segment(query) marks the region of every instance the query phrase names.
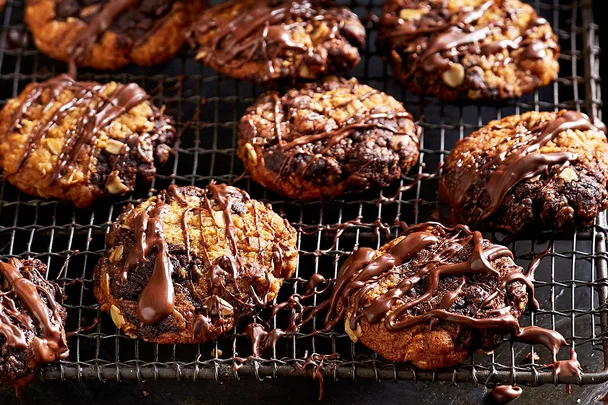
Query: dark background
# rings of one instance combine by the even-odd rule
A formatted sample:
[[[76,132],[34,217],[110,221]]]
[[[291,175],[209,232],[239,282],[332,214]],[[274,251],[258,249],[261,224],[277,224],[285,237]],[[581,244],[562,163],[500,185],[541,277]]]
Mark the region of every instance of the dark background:
[[[188,381],[106,382],[92,381],[80,382],[36,381],[23,391],[21,400],[16,398],[13,388],[6,386],[0,387],[0,404],[10,404],[14,403],[54,405],[59,404],[106,404],[116,405],[140,403],[153,405],[173,402],[177,404],[244,404],[281,403],[291,405],[318,402],[319,386],[317,381],[305,380],[300,377],[284,377],[277,380],[258,381],[253,378],[244,378],[239,381],[231,381],[219,384],[214,381]],[[321,404],[440,404],[444,405],[491,404],[487,396],[488,391],[484,386],[474,387],[469,384],[458,385],[443,383],[435,383],[355,381],[326,381],[323,386],[324,396]],[[572,395],[567,395],[564,386],[557,387],[549,385],[533,388],[524,388],[524,393],[514,404],[606,404],[598,399],[608,392],[608,383],[594,386],[572,387]],[[602,28],[603,17],[608,17],[606,13],[606,0],[595,0],[595,19]],[[608,52],[601,55],[601,76],[608,73]],[[600,30],[600,45],[608,45],[608,28]],[[602,82],[602,94],[608,94],[608,79]],[[604,106],[604,118],[608,112]],[[600,3],[604,13],[600,9]]]

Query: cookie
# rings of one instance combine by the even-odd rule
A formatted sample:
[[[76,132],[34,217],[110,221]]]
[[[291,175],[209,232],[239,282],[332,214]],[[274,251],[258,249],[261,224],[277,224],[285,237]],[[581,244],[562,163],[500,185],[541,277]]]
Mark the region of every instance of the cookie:
[[[183,45],[186,39],[185,31],[204,4],[204,0],[184,0],[180,1],[162,0],[145,1],[125,0],[29,0],[25,10],[25,21],[31,31],[36,45],[39,50],[54,59],[71,64],[74,72],[74,65],[99,69],[115,69],[126,65],[131,62],[140,65],[151,65],[160,63],[174,57]]]
[[[297,264],[296,231],[268,206],[250,198],[246,192],[234,187],[212,183],[205,188],[172,186],[166,191],[134,207],[129,207],[115,222],[106,238],[106,253],[96,266],[94,274],[95,295],[103,310],[109,312],[115,324],[130,336],[158,343],[197,343],[215,339],[235,326],[240,319],[251,314],[255,306],[263,306],[274,299],[284,279],[291,276]]]
[[[0,307],[0,376],[0,384],[12,384],[18,389],[33,379],[37,370],[41,365],[55,362],[67,358],[69,354],[64,327],[67,314],[62,305],[64,297],[63,292],[57,284],[46,280],[43,275],[46,271],[46,266],[38,260],[20,260],[13,258],[6,262],[0,262],[0,278],[1,282]]]
[[[518,97],[555,80],[560,69],[557,60],[559,53],[558,41],[549,24],[545,19],[538,17],[532,7],[517,0],[386,0],[380,22],[379,46],[387,56],[393,68],[393,75],[416,94],[433,95],[445,100],[466,99],[488,99],[497,100]]]
[[[446,160],[443,175],[439,185],[439,196],[453,211],[456,221],[463,222],[475,227],[489,229],[498,228],[513,234],[526,229],[548,229],[568,231],[576,225],[589,225],[603,209],[608,208],[608,193],[606,189],[608,178],[608,148],[605,126],[601,123],[594,125],[585,114],[572,111],[562,110],[558,112],[529,112],[492,121],[486,126],[458,142]]]
[[[236,78],[264,82],[275,79],[292,78],[314,79],[329,73],[348,70],[360,61],[359,48],[365,45],[365,30],[357,16],[345,7],[333,5],[330,1],[241,0],[228,2],[206,9],[192,27],[191,42],[197,49],[196,59],[226,75]]]
[[[29,84],[17,98],[9,100],[0,113],[0,165],[7,180],[26,193],[46,198],[54,198],[71,201],[78,207],[88,207],[98,198],[108,194],[119,195],[132,191],[138,179],[149,182],[155,175],[155,159],[162,164],[168,159],[176,135],[172,120],[152,104],[144,90],[135,84],[78,82],[65,75],[60,75],[45,82]]]
[[[419,151],[419,129],[412,117],[397,100],[388,95],[356,81],[333,77],[321,82],[310,83],[298,89],[291,89],[282,95],[273,91],[264,94],[246,111],[239,124],[238,153],[252,179],[281,194],[296,199],[327,199],[336,197],[348,192],[362,191],[372,186],[384,187],[396,180],[417,162]]]
[[[529,299],[527,289],[533,293],[533,288],[520,267],[513,262],[513,255],[506,247],[494,244],[484,239],[481,234],[461,225],[449,228],[437,223],[424,223],[407,228],[402,235],[377,250],[360,248],[350,256],[340,269],[334,288],[330,310],[325,319],[344,320],[345,330],[352,340],[369,347],[387,360],[412,363],[422,369],[444,368],[462,362],[475,350],[491,351],[501,343],[505,334],[521,332],[517,319],[522,313]],[[519,334],[530,338],[542,333],[524,330]]]

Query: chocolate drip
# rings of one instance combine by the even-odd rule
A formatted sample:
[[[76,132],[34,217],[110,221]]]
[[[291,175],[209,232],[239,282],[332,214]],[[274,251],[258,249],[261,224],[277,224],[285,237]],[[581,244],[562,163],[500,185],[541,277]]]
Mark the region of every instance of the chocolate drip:
[[[99,131],[103,130],[122,114],[147,100],[147,96],[144,90],[137,85],[132,83],[127,85],[117,84],[115,90],[106,97],[103,93],[105,86],[100,84],[85,82],[78,82],[66,75],[60,75],[45,82],[32,85],[20,107],[13,116],[8,132],[13,132],[21,126],[21,121],[31,106],[42,101],[42,95],[46,91],[50,97],[48,101],[41,107],[48,118],[37,121],[31,132],[20,157],[15,172],[19,171],[25,164],[33,151],[38,147],[50,129],[62,122],[73,110],[85,107],[83,115],[79,117],[74,127],[70,129],[70,136],[66,141],[55,165],[52,180],[56,182],[75,165],[78,159],[82,156],[86,145],[95,148]],[[73,93],[72,97],[66,101],[59,101],[59,97],[68,89]],[[157,138],[166,128],[156,126],[153,138]],[[88,151],[90,165],[90,156],[95,155],[94,151]],[[53,103],[59,103],[56,107]]]
[[[249,268],[244,265],[238,245],[237,228],[233,219],[233,211],[240,209],[235,206],[243,201],[251,206],[255,231],[258,242],[258,246],[262,246],[260,233],[259,214],[255,203],[246,192],[235,187],[219,184],[213,181],[201,191],[198,206],[191,206],[189,200],[179,192],[179,188],[173,185],[167,190],[166,195],[184,208],[181,218],[181,225],[188,262],[192,260],[190,249],[189,215],[198,215],[200,244],[205,265],[211,268],[210,282],[213,295],[206,300],[195,320],[193,328],[193,334],[196,339],[205,340],[213,336],[214,323],[211,317],[217,317],[219,323],[223,322],[222,313],[222,302],[220,297],[229,298],[235,303],[249,309],[255,306],[266,306],[271,284],[267,274],[262,272],[266,279],[263,287],[250,285],[250,291],[241,291],[240,280],[252,276],[251,272],[255,272],[259,270]],[[221,243],[220,234],[222,229],[231,253],[214,259],[211,258],[208,251],[209,244]],[[273,246],[273,254],[272,261],[275,267],[275,276],[281,276],[283,253],[282,247],[278,243]],[[216,241],[207,241],[204,235],[203,212],[207,211],[215,230]],[[215,214],[218,207],[223,221],[219,221]],[[264,260],[262,251],[257,251],[260,262]],[[245,300],[241,298],[246,293],[250,293],[250,299]],[[230,289],[226,283],[230,281]]]
[[[513,148],[509,152],[497,154],[487,163],[480,168],[472,167],[463,170],[456,187],[449,194],[442,180],[439,186],[439,192],[443,200],[448,202],[453,209],[460,209],[467,193],[477,180],[479,175],[490,168],[495,167],[488,180],[485,191],[489,195],[490,200],[483,213],[476,219],[476,223],[489,218],[499,209],[506,196],[511,189],[522,181],[530,178],[549,170],[551,166],[559,165],[563,167],[576,161],[578,157],[575,153],[569,152],[544,153],[540,152],[541,148],[565,130],[602,130],[603,124],[594,125],[585,114],[574,111],[561,110],[555,120],[543,122],[531,130],[532,136],[528,139],[524,139],[524,143],[515,143]]]
[[[121,274],[123,282],[127,281],[128,273],[134,269],[155,250],[156,254],[152,275],[140,295],[138,303],[138,318],[145,324],[153,324],[165,318],[173,312],[174,306],[174,289],[172,280],[173,266],[169,257],[168,247],[165,239],[162,222],[162,217],[168,206],[158,198],[153,205],[138,213],[134,221],[135,234],[135,242],[126,260]]]
[[[244,333],[249,337],[252,343],[252,353],[254,357],[260,357],[261,353],[269,350],[275,346],[277,342],[285,333],[283,330],[276,328],[267,332],[263,326],[257,323],[250,323],[245,329]]]
[[[127,10],[140,4],[142,0],[109,0],[103,7],[92,19],[85,28],[79,31],[75,36],[67,50],[69,61],[69,72],[71,77],[76,77],[76,64],[80,62],[82,58],[89,54],[93,45],[96,41],[112,24],[119,16]]]
[[[517,398],[522,394],[522,390],[520,386],[504,385],[500,385],[496,387],[491,391],[492,397],[496,403],[501,404],[505,404]]]
[[[413,121],[412,115],[407,112],[398,112],[396,113],[372,113],[360,115],[356,115],[347,120],[344,126],[334,129],[326,128],[324,132],[316,133],[318,134],[302,135],[297,137],[291,141],[286,143],[281,143],[281,147],[283,151],[302,145],[322,140],[329,139],[321,154],[325,154],[334,146],[357,130],[378,129],[388,131],[395,135],[409,135],[408,133],[402,132],[395,129],[382,123],[377,121],[381,119],[410,119]]]
[[[489,0],[475,7],[465,7],[449,17],[446,6],[439,8],[432,8],[421,16],[419,25],[416,19],[408,20],[401,19],[398,15],[398,10],[393,10],[382,17],[386,24],[391,30],[381,36],[381,39],[402,38],[410,44],[426,35],[431,34],[426,42],[427,46],[423,53],[416,59],[408,75],[412,75],[419,65],[427,72],[446,70],[452,63],[452,57],[456,55],[473,54],[489,55],[505,49],[517,49],[525,47],[525,54],[527,58],[540,59],[546,57],[546,49],[558,49],[556,41],[543,42],[535,38],[528,38],[529,33],[525,32],[517,38],[509,39],[503,39],[477,46],[476,43],[481,43],[496,29],[505,32],[508,28],[497,19],[482,27],[476,27],[475,23],[493,6],[503,7],[500,3],[493,0]],[[543,19],[538,17],[530,21],[527,30],[547,22]],[[511,18],[512,10],[506,9],[502,11],[505,18]]]
[[[51,363],[58,360],[67,358],[69,351],[62,330],[62,320],[58,314],[59,307],[55,299],[55,292],[50,290],[50,285],[44,286],[38,286],[22,275],[21,270],[24,266],[22,262],[12,257],[7,264],[0,261],[0,273],[17,298],[28,312],[19,310],[15,301],[6,294],[2,294],[0,301],[0,332],[5,338],[4,345],[16,349],[24,350],[29,349],[25,331],[35,334],[30,343],[35,357],[35,361],[39,363]],[[13,320],[18,321],[18,326]],[[49,316],[49,310],[53,313]],[[38,324],[34,326],[34,320]],[[38,336],[35,331],[39,330]]]
[[[268,71],[272,75],[276,68],[272,60],[288,50],[301,54],[312,56],[312,48],[303,43],[294,42],[291,38],[292,31],[297,27],[305,27],[305,20],[324,21],[329,27],[327,38],[335,37],[346,19],[357,19],[353,13],[344,9],[330,9],[326,10],[318,7],[316,1],[301,1],[285,0],[279,1],[263,0],[254,3],[254,7],[245,10],[241,9],[235,17],[222,27],[218,28],[218,22],[213,19],[199,22],[200,26],[196,28],[197,35],[205,35],[215,30],[214,36],[210,46],[214,58],[221,64],[237,68],[259,56],[264,56]]]
[[[534,326],[521,327],[508,306],[488,311],[482,314],[485,305],[510,283],[518,281],[526,285],[529,291],[530,302],[535,303],[533,286],[516,267],[501,277],[491,262],[504,257],[512,258],[511,252],[503,246],[489,244],[485,246],[480,232],[471,232],[468,227],[460,225],[453,228],[447,228],[437,223],[425,223],[410,227],[404,231],[405,237],[387,252],[377,257],[372,249],[361,248],[351,255],[341,268],[328,306],[323,331],[328,331],[345,318],[347,310],[350,314],[349,323],[351,330],[356,330],[358,320],[363,317],[370,323],[384,322],[385,328],[390,331],[400,331],[415,325],[438,319],[481,329],[492,329],[509,333],[517,341],[544,345],[551,351],[555,363],[559,348],[567,343],[558,332]],[[463,279],[474,273],[488,274],[501,280],[497,285],[497,291],[484,300],[473,316],[450,312],[449,309],[457,298]],[[446,238],[448,242],[411,276],[405,278],[396,286],[377,297],[370,303],[366,303],[365,296],[368,291],[377,287],[381,281],[380,276],[409,261],[428,246],[439,243],[439,238],[428,230],[430,226]],[[431,304],[441,276],[463,276],[456,289],[445,293],[438,304]],[[472,245],[471,256],[468,261],[459,263],[446,262],[459,251]],[[407,300],[404,295],[417,285],[425,285],[425,291]],[[421,314],[411,311],[415,306],[424,302],[433,308]]]
[[[252,341],[254,355],[258,355],[276,344],[277,339],[285,333],[295,333],[321,313],[326,311],[322,328],[313,330],[311,336],[332,330],[349,315],[349,329],[356,330],[359,319],[364,318],[370,323],[382,322],[387,330],[397,332],[422,323],[428,323],[432,326],[441,320],[477,329],[488,329],[511,334],[512,339],[523,343],[540,344],[551,350],[553,362],[546,367],[553,367],[557,375],[573,375],[581,368],[572,349],[570,360],[557,360],[559,349],[567,344],[562,335],[556,331],[534,326],[521,327],[510,306],[500,306],[494,309],[489,305],[510,283],[519,282],[527,287],[529,301],[534,308],[539,308],[534,296],[534,287],[527,275],[533,277],[533,271],[525,275],[518,266],[509,266],[505,274],[500,274],[492,263],[502,258],[513,258],[512,254],[506,247],[492,244],[484,240],[479,232],[473,232],[463,224],[448,229],[439,223],[430,222],[407,227],[403,233],[404,237],[388,251],[378,256],[373,249],[363,247],[354,252],[341,266],[330,297],[314,306],[305,306],[301,302],[324,292],[332,284],[316,273],[306,283],[304,294],[293,294],[284,302],[272,306],[272,316],[282,309],[289,308],[291,313],[287,329],[283,331],[277,328],[267,331],[262,325],[252,324],[245,331]],[[498,280],[494,289],[470,315],[450,311],[469,278],[476,274],[484,274]],[[425,259],[414,272],[370,302],[366,301],[366,293],[380,287],[384,275],[395,273],[395,268],[412,261],[430,247],[442,242],[441,249],[430,255],[425,255]],[[459,276],[442,296],[437,293],[440,278]],[[450,263],[450,259],[464,249],[470,249],[470,257],[466,262]],[[328,283],[324,289],[316,290],[323,283]],[[416,289],[416,293],[408,296],[407,292]],[[422,305],[425,310],[418,310],[417,305]],[[419,286],[425,287],[420,292]]]

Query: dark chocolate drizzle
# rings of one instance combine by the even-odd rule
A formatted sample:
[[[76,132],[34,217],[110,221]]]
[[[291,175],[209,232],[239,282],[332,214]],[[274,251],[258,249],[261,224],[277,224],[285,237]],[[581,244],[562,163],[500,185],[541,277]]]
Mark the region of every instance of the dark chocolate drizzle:
[[[505,404],[517,398],[522,394],[522,390],[520,386],[506,385],[498,385],[491,391],[491,395],[494,401],[499,404]]]
[[[605,126],[601,123],[594,125],[585,114],[574,111],[561,110],[554,120],[548,120],[538,125],[530,130],[532,136],[523,139],[523,142],[516,142],[511,150],[506,153],[497,154],[485,164],[479,168],[475,167],[464,168],[456,186],[448,191],[443,179],[439,183],[439,193],[443,201],[447,202],[456,212],[460,211],[471,186],[475,184],[480,174],[492,167],[493,169],[483,192],[487,193],[489,197],[489,203],[480,216],[476,218],[476,224],[491,217],[501,206],[506,196],[513,187],[525,180],[547,171],[553,166],[565,167],[575,162],[578,158],[577,154],[571,152],[541,153],[540,149],[565,130],[596,130],[605,131]]]
[[[322,327],[312,331],[313,336],[321,332],[327,332],[346,319],[351,329],[356,331],[358,321],[364,317],[368,323],[382,322],[387,330],[397,332],[422,323],[434,324],[441,320],[479,329],[489,329],[510,334],[512,339],[518,342],[543,345],[551,351],[553,362],[546,367],[553,367],[557,375],[571,375],[580,368],[573,354],[569,360],[557,360],[559,348],[566,345],[565,339],[558,332],[536,326],[521,327],[510,306],[501,306],[495,309],[483,310],[503,290],[512,282],[522,283],[528,289],[528,301],[532,307],[539,308],[534,296],[534,286],[522,269],[514,266],[502,276],[492,263],[501,258],[513,258],[512,254],[506,247],[489,243],[483,239],[481,233],[472,231],[463,224],[449,228],[433,221],[408,227],[403,232],[403,238],[388,251],[378,256],[373,249],[359,248],[341,266],[330,297],[314,306],[301,304],[305,300],[325,291],[333,284],[318,274],[312,275],[302,294],[293,294],[285,301],[272,306],[272,315],[285,308],[292,310],[288,326],[285,331],[276,328],[267,331],[258,323],[247,333],[252,339],[255,354],[262,352],[276,343],[274,337],[269,345],[264,339],[268,335],[294,333],[321,313],[325,313]],[[467,279],[474,274],[484,274],[501,280],[495,286],[495,291],[487,296],[471,316],[450,311]],[[443,247],[397,285],[369,302],[365,299],[366,293],[379,285],[385,275],[391,274],[395,268],[409,262],[428,247],[436,244],[445,239]],[[452,289],[444,294],[439,301],[435,300],[439,281],[443,277],[456,277]],[[470,259],[456,264],[447,261],[465,247],[471,249]],[[408,292],[418,286],[426,286],[423,290],[406,299]],[[429,309],[418,311],[413,308],[420,304]],[[327,283],[327,287],[317,290],[322,283]]]
[[[274,141],[277,143],[277,147],[283,152],[296,148],[296,153],[290,154],[288,158],[284,159],[278,171],[278,176],[282,175],[290,165],[297,154],[303,153],[312,156],[302,171],[302,177],[315,162],[326,154],[335,146],[358,131],[363,131],[371,129],[378,129],[389,132],[395,136],[408,136],[413,143],[418,143],[418,133],[411,133],[399,130],[388,124],[400,119],[408,119],[414,122],[413,116],[408,111],[400,111],[387,113],[370,111],[354,115],[336,127],[326,125],[321,131],[309,134],[303,134],[295,132],[290,133],[290,141],[283,139],[279,117],[284,115],[284,109],[280,99],[276,93],[272,93],[274,103],[275,135]],[[309,152],[300,146],[324,141],[323,149],[318,153]],[[373,89],[361,96],[355,96],[345,101],[343,105],[347,105],[355,99],[362,100],[380,92]],[[328,108],[341,107],[341,105],[328,107]],[[324,114],[328,114],[328,109],[325,109]]]
[[[103,95],[104,85],[86,82],[78,82],[66,75],[60,75],[45,82],[32,85],[20,107],[15,113],[8,131],[10,133],[20,127],[22,119],[33,104],[42,102],[42,95],[46,90],[50,95],[49,101],[42,106],[43,111],[48,114],[48,118],[40,120],[36,123],[27,140],[23,151],[19,159],[15,173],[23,167],[31,154],[54,126],[59,125],[67,115],[75,109],[85,107],[83,115],[79,118],[75,127],[70,129],[70,136],[66,141],[54,167],[52,182],[56,182],[68,172],[82,155],[86,144],[95,148],[98,132],[103,129],[123,113],[147,100],[147,96],[144,90],[134,83],[125,85],[117,84],[115,90],[108,96]],[[59,103],[55,108],[54,103],[58,101],[60,96],[68,89],[73,92],[73,96],[66,101]],[[155,128],[156,133],[150,136],[153,138],[158,137],[162,128]],[[89,165],[91,156],[95,153],[91,150],[89,154]]]
[[[87,56],[90,52],[92,47],[97,40],[113,23],[123,13],[127,10],[140,4],[142,0],[109,0],[94,16],[84,29],[80,30],[73,39],[67,50],[69,61],[69,75],[76,78],[76,65],[82,61],[82,58]]]
[[[149,257],[154,250],[156,254],[153,272],[139,298],[138,317],[145,325],[158,322],[170,315],[174,309],[173,265],[163,230],[163,215],[169,207],[167,198],[171,198],[184,208],[181,219],[181,224],[188,263],[192,260],[190,245],[189,219],[190,215],[199,215],[201,255],[205,265],[211,269],[210,281],[212,294],[205,300],[196,316],[192,332],[196,340],[209,340],[216,326],[212,318],[216,319],[220,324],[224,322],[222,310],[225,305],[221,296],[228,297],[235,303],[249,309],[267,304],[271,281],[266,277],[266,286],[251,286],[250,291],[241,291],[239,281],[245,273],[259,271],[255,269],[245,268],[239,253],[237,238],[235,234],[236,228],[232,217],[235,201],[240,201],[236,196],[241,196],[244,201],[251,204],[254,217],[254,222],[259,245],[261,237],[258,226],[258,211],[254,202],[245,191],[223,184],[217,184],[213,181],[202,190],[199,206],[189,206],[188,200],[175,185],[170,186],[166,192],[162,193],[145,209],[137,213],[131,225],[135,233],[135,243],[131,249],[124,265],[121,276],[122,281],[126,282],[129,272],[133,270]],[[212,262],[207,248],[212,244],[219,243],[222,227],[231,254],[222,256]],[[215,228],[215,240],[204,240],[202,211],[208,211]],[[275,263],[283,260],[282,246],[278,243],[274,247]],[[218,206],[222,215],[224,224],[220,224],[213,214]],[[241,297],[250,293],[251,299],[245,300]],[[262,252],[258,252],[261,258]]]
[[[291,31],[298,26],[304,26],[308,20],[323,21],[330,27],[325,37],[334,39],[341,29],[345,21],[349,19],[357,19],[355,14],[344,8],[334,8],[324,9],[319,7],[318,2],[305,0],[301,1],[287,0],[264,0],[251,3],[255,6],[241,9],[235,17],[223,26],[218,27],[219,23],[212,18],[200,22],[195,29],[196,35],[205,35],[217,29],[209,46],[212,52],[209,56],[215,59],[219,64],[237,68],[248,62],[261,56],[265,59],[268,73],[273,74],[276,68],[272,59],[284,54],[287,50],[312,57],[313,48],[301,43],[293,42],[290,37]]]
[[[503,39],[488,43],[482,43],[495,29],[506,31],[509,27],[498,19],[485,26],[477,27],[475,25],[488,9],[500,2],[490,0],[482,3],[476,7],[470,6],[464,7],[453,14],[449,16],[445,3],[441,5],[434,5],[418,19],[404,20],[399,17],[399,8],[396,7],[382,16],[382,24],[387,27],[380,37],[381,40],[399,39],[407,43],[412,43],[423,37],[427,37],[425,50],[418,56],[410,69],[409,76],[420,66],[427,72],[446,70],[453,63],[452,58],[457,55],[472,54],[489,55],[505,49],[514,49],[525,48],[525,55],[530,58],[539,59],[546,57],[546,49],[559,50],[558,44],[550,38],[541,38],[547,42],[534,38],[529,38],[529,31],[534,27],[542,24],[546,24],[546,20],[538,17],[532,18],[523,34],[513,39]],[[510,19],[514,11],[507,9],[502,11],[505,19]],[[401,2],[394,2],[397,7]],[[414,9],[416,4],[412,1]]]
[[[55,299],[55,294],[50,284],[43,286],[37,285],[23,275],[21,271],[25,264],[15,258],[11,258],[8,263],[0,262],[0,273],[14,294],[16,299],[11,298],[8,293],[0,294],[0,333],[5,339],[4,345],[19,350],[32,349],[36,363],[51,363],[68,357],[69,351],[62,328],[63,322],[59,314],[59,305]],[[28,346],[25,330],[35,334]],[[28,312],[20,311],[16,302],[18,300]],[[49,317],[49,310],[53,313]]]

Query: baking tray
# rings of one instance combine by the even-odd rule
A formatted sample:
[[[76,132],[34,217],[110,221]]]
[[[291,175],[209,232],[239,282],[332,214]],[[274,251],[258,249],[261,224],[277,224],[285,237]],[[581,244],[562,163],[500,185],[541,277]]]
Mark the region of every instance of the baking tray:
[[[310,327],[281,338],[274,349],[260,358],[252,357],[250,339],[243,334],[244,323],[216,342],[196,345],[156,345],[129,338],[115,328],[109,316],[101,314],[92,292],[92,270],[103,253],[105,233],[127,204],[138,202],[171,184],[204,186],[213,179],[222,182],[233,182],[256,198],[271,203],[276,211],[286,216],[298,232],[299,263],[295,276],[285,282],[277,301],[303,289],[305,280],[315,272],[334,279],[341,263],[358,246],[378,247],[400,232],[402,222],[413,223],[429,220],[436,207],[437,175],[412,183],[413,178],[420,173],[434,173],[456,141],[493,119],[531,110],[575,109],[600,119],[599,48],[591,1],[542,0],[531,3],[553,26],[561,45],[559,80],[521,99],[498,103],[443,103],[434,98],[412,96],[391,78],[390,70],[375,51],[376,23],[381,1],[358,1],[347,2],[368,27],[368,39],[361,63],[349,73],[363,82],[396,96],[417,117],[422,128],[420,163],[399,184],[327,202],[305,202],[286,200],[241,176],[244,169],[236,153],[236,131],[240,115],[266,87],[228,78],[194,62],[193,51],[185,50],[168,64],[147,68],[132,66],[114,72],[99,72],[83,69],[79,77],[84,80],[136,82],[152,94],[155,102],[173,114],[183,137],[174,157],[161,169],[151,185],[140,185],[134,194],[126,198],[101,201],[88,209],[76,209],[70,204],[27,196],[3,181],[0,186],[0,257],[37,257],[49,266],[48,278],[67,284],[68,331],[90,325],[96,316],[102,319],[92,330],[84,331],[69,339],[70,358],[40,370],[40,379],[215,379],[219,381],[253,375],[259,378],[290,376],[361,379],[443,380],[479,384],[516,383],[524,386],[551,383],[591,384],[608,380],[608,337],[606,219],[603,213],[591,228],[578,230],[570,240],[553,234],[527,235],[535,240],[507,240],[504,235],[487,235],[513,248],[518,264],[525,266],[548,247],[548,240],[555,239],[551,252],[542,260],[534,281],[541,309],[524,313],[522,325],[535,324],[559,330],[577,350],[584,372],[580,377],[555,376],[552,369],[541,366],[551,361],[547,349],[507,341],[491,355],[476,354],[457,367],[433,371],[419,370],[408,365],[385,361],[363,346],[352,342],[341,330],[310,337]],[[25,32],[22,1],[9,0],[3,13],[0,40],[0,100],[16,96],[30,81],[40,81],[65,71],[66,67],[39,54],[31,43],[19,46],[19,33]],[[266,310],[258,314],[272,325],[283,327],[290,314],[282,312],[272,319]],[[310,301],[313,305],[324,298],[321,294]],[[559,358],[567,358],[567,348],[563,348]],[[324,359],[312,353],[334,355]],[[69,256],[63,274],[59,273]],[[408,191],[398,189],[410,184]]]

